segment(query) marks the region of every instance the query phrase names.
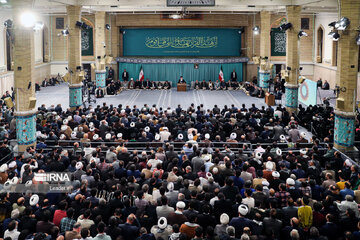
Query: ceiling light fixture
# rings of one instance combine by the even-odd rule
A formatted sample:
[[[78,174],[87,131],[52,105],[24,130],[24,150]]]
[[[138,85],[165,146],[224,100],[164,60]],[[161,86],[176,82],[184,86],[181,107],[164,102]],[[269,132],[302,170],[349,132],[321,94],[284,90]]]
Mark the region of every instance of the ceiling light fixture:
[[[38,31],[43,29],[44,25],[44,23],[40,22],[36,22],[33,29],[34,31]]]
[[[9,19],[4,22],[4,26],[9,29],[11,29],[13,25],[13,23],[11,19]]]
[[[68,29],[65,29],[61,31],[61,35],[65,36],[64,37],[68,35],[69,35],[69,33]]]
[[[328,37],[334,41],[338,41],[340,37],[340,36],[337,32],[333,32],[333,31],[329,33],[328,36]]]
[[[258,35],[260,33],[260,29],[259,26],[257,26],[253,27],[252,31],[253,29],[253,34],[256,35]]]
[[[305,31],[301,30],[300,30],[298,34],[299,39],[300,38],[303,37],[307,37],[308,35]]]
[[[340,20],[335,23],[335,29],[343,31],[344,30],[349,26],[350,22],[351,21],[347,18],[346,17],[342,17]]]
[[[333,27],[334,28],[336,24],[336,21],[332,22],[328,24],[329,27]]]
[[[90,29],[90,26],[83,22],[77,21],[75,24],[75,26],[84,30]]]
[[[360,31],[358,35],[356,38],[356,44],[360,46]]]
[[[278,29],[281,31],[285,31],[291,28],[292,26],[292,24],[290,23],[285,23],[281,25]]]
[[[34,25],[36,21],[35,16],[33,12],[24,12],[20,17],[20,21],[23,26],[27,28],[34,27]]]

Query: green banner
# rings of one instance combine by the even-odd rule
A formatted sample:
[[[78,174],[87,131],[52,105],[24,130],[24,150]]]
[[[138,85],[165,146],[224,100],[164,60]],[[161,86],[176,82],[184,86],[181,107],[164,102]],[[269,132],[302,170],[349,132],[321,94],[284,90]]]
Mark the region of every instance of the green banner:
[[[271,33],[271,56],[286,56],[286,32],[284,31],[280,31],[280,30],[276,28],[272,28]]]
[[[240,56],[241,52],[241,35],[238,29],[187,29],[177,28],[167,29],[154,28],[150,29],[125,29],[123,37],[123,48],[124,56]]]
[[[92,56],[94,55],[93,40],[93,30],[94,29],[90,28],[86,30],[81,30],[81,46],[82,50],[81,52],[82,56]]]

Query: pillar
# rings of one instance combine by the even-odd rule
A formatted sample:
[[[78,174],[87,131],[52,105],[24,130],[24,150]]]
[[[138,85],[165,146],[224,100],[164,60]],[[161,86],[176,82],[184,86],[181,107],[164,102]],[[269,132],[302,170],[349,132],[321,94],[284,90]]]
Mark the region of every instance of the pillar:
[[[354,145],[355,129],[355,109],[356,99],[357,79],[358,61],[359,47],[356,43],[355,40],[358,33],[357,29],[360,23],[360,1],[356,0],[340,0],[340,16],[349,18],[350,24],[345,31],[339,31],[340,37],[338,44],[338,53],[337,76],[336,85],[340,87],[339,95],[336,101],[334,135],[334,146],[342,151],[352,150]]]
[[[79,77],[80,71],[76,69],[82,66],[81,59],[81,29],[75,25],[77,21],[81,21],[81,6],[68,5],[67,8],[68,28],[69,32],[68,39],[68,67],[70,74],[69,83],[69,107],[73,110],[82,105],[83,101],[82,96],[82,86],[83,86],[81,77]]]
[[[34,49],[34,32],[32,27],[24,27],[21,23],[20,17],[24,12],[31,11],[32,0],[12,0],[12,8],[14,24],[14,37],[15,41],[14,48],[14,64],[15,98],[16,133],[17,140],[20,152],[25,151],[27,147],[36,145],[36,112],[35,108],[36,103],[35,94],[34,65],[35,60]]]
[[[286,64],[287,68],[291,68],[291,70],[288,70],[288,76],[289,74],[288,80],[285,85],[285,105],[287,110],[291,113],[296,112],[298,107],[298,89],[299,67],[299,41],[298,34],[300,30],[301,26],[301,6],[286,6],[287,16],[287,21],[292,24],[292,27],[286,31],[287,42],[286,43]]]
[[[269,64],[268,63],[269,59],[263,59],[265,58],[269,58],[270,54],[270,31],[271,13],[267,11],[261,11],[260,14],[260,22],[261,20],[260,27],[260,53],[261,61],[260,59],[259,78],[258,85],[262,88],[267,88],[269,87],[270,75],[271,71],[268,68]]]
[[[105,43],[105,17],[106,15],[104,11],[100,11],[95,13],[95,44],[96,48],[95,56],[97,59],[100,55],[100,57],[103,58],[106,52]],[[101,70],[97,69],[96,71],[95,69],[96,88],[100,87],[102,88],[106,87],[106,70]]]

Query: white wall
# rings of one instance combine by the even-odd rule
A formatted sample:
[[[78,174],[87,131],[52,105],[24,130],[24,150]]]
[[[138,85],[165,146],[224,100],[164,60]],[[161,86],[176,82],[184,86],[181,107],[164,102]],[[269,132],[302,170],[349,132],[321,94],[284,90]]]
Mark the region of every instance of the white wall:
[[[60,75],[65,75],[67,72],[68,71],[64,68],[68,66],[68,63],[64,61],[62,62],[51,62],[51,75],[58,75],[56,74],[60,73]]]
[[[34,32],[34,46],[35,52],[34,50],[35,59],[35,63],[42,63],[43,61],[43,30],[39,30]]]
[[[318,54],[317,53],[317,43],[318,35],[317,31],[320,26],[324,27],[323,48],[323,56],[322,63],[326,64],[331,65],[332,61],[332,50],[333,42],[332,40],[328,38],[328,34],[331,32],[332,28],[328,26],[328,24],[339,19],[337,14],[329,13],[320,13],[316,15],[315,22],[315,36],[314,40],[315,52],[315,58]],[[316,59],[313,60],[316,62]]]
[[[0,73],[4,71],[6,71],[6,33],[4,23],[7,19],[12,19],[11,12],[7,10],[0,10]]]

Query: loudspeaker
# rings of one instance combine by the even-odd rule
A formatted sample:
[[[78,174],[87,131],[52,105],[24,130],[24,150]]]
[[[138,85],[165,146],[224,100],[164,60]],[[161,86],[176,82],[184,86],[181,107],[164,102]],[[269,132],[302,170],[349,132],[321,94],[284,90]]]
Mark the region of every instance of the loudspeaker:
[[[29,107],[30,109],[34,109],[36,106],[36,98],[32,97],[29,97]]]
[[[12,100],[11,97],[8,97],[4,99],[5,103],[8,108],[13,108],[14,105]]]

